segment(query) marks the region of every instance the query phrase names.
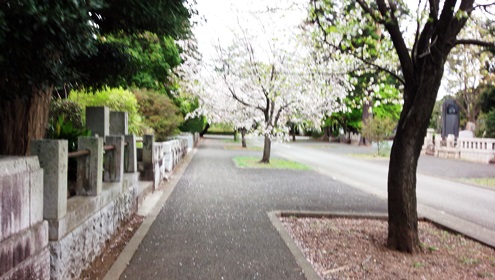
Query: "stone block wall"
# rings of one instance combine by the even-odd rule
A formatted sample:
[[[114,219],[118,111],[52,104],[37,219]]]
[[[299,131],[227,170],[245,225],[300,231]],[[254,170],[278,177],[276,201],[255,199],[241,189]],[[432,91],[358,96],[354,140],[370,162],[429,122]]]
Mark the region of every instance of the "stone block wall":
[[[0,279],[49,279],[50,260],[48,246],[48,227],[47,222],[43,220],[43,172],[36,157],[2,157],[0,161]]]
[[[98,166],[93,176],[81,181],[92,181],[87,186],[83,185],[85,192],[67,199],[66,195],[67,181],[67,141],[47,140],[33,141],[31,151],[32,157],[0,157],[0,280],[23,279],[78,279],[81,273],[101,252],[104,246],[113,235],[137,210],[139,182],[139,173],[134,170],[136,165],[135,154],[123,173],[125,162],[121,157],[115,163],[116,167],[110,170],[118,171],[118,175],[109,182],[102,182],[101,160],[103,151],[103,138],[82,138],[79,146],[90,150],[89,156],[79,161],[80,167],[85,166],[85,171]],[[193,137],[188,136],[162,143],[154,143],[152,136],[143,146],[150,149],[143,156],[151,168],[150,172],[156,186],[165,178],[187,153]],[[114,153],[123,154],[125,148],[135,149],[135,137],[126,137],[127,146],[124,148],[124,139],[122,135],[114,142],[112,137],[107,137],[107,143],[114,146]],[[97,143],[97,148],[93,149],[91,145],[80,145],[90,141]],[[95,164],[91,164],[91,156],[96,156]],[[131,154],[128,150],[127,157]]]
[[[83,198],[89,200],[94,200],[84,204],[101,204],[96,206],[97,211],[86,213],[87,209],[83,205],[79,210],[75,209],[74,216],[82,216],[86,215],[89,217],[57,240],[50,241],[51,261],[51,279],[78,279],[82,271],[89,266],[92,261],[101,253],[103,248],[106,243],[120,227],[126,221],[137,211],[137,205],[138,173],[125,175],[121,187],[120,183],[105,183],[101,195],[103,197],[110,196],[95,202],[96,198],[89,197]],[[115,196],[115,187],[118,191],[121,188],[124,190]],[[76,204],[85,205],[82,203],[73,203]],[[72,215],[69,211],[68,215]]]

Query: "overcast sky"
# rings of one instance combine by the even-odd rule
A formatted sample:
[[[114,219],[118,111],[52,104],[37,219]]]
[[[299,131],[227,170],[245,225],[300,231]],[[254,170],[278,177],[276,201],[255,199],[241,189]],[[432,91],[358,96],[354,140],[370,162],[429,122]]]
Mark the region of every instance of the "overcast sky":
[[[271,26],[268,28],[276,28],[281,26],[298,25],[306,16],[305,12],[291,3],[298,2],[306,4],[307,1],[281,0],[270,1],[262,0],[239,0],[235,1],[227,0],[198,0],[196,7],[201,17],[205,17],[206,21],[195,27],[194,32],[198,41],[198,46],[205,59],[209,59],[215,54],[215,50],[214,46],[220,44],[225,47],[231,44],[233,38],[233,34],[232,30],[237,30],[240,28],[249,28],[251,34],[260,33],[259,27],[252,23],[253,19],[253,13],[260,17],[268,15],[267,10],[274,7],[282,7],[286,8],[291,7],[289,11],[283,10],[284,18],[277,20],[277,26]]]

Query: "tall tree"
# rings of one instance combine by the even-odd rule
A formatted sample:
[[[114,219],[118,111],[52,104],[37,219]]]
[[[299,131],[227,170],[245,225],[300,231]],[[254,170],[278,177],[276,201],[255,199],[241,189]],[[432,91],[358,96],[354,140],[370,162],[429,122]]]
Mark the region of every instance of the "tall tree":
[[[205,115],[212,122],[230,122],[239,128],[250,128],[254,123],[258,132],[264,136],[264,148],[261,162],[270,163],[271,142],[274,137],[287,135],[289,131],[286,124],[297,119],[305,120],[319,128],[325,115],[330,114],[334,108],[336,97],[344,94],[338,77],[329,74],[324,63],[316,60],[303,45],[296,43],[294,34],[284,33],[277,36],[255,37],[244,30],[234,36],[232,45],[226,48],[218,46],[218,57],[212,66],[206,71],[207,78],[198,78],[205,86],[197,92],[201,104],[196,113]]]
[[[21,1],[1,1],[0,8],[0,154],[22,155],[28,153],[30,139],[43,137],[47,123],[49,102],[53,89],[69,84],[76,85],[100,86],[119,77],[128,62],[128,58],[120,45],[105,41],[105,35],[118,33],[131,34],[138,34],[149,31],[161,36],[169,36],[177,38],[189,31],[190,11],[183,0],[152,0],[144,1],[134,0],[54,1],[25,0]]]
[[[439,0],[419,1],[416,7],[416,13],[411,12],[405,1],[367,0],[350,1],[346,0],[330,2],[317,0],[312,0],[314,15],[324,34],[329,35],[333,31],[332,37],[345,43],[344,35],[330,26],[337,21],[342,25],[347,24],[349,32],[353,34],[360,32],[359,22],[364,18],[377,24],[387,31],[387,39],[393,44],[399,65],[387,64],[382,59],[369,60],[368,51],[363,48],[354,48],[352,54],[371,67],[395,75],[403,85],[403,96],[404,102],[390,158],[388,181],[388,247],[402,251],[415,252],[419,250],[416,186],[416,174],[417,164],[426,131],[444,72],[444,65],[452,48],[458,45],[473,44],[493,48],[493,43],[470,38],[457,38],[475,9],[489,11],[495,3],[476,4],[474,0]],[[354,6],[343,13],[337,13],[342,6]],[[406,30],[410,24],[414,24],[416,30]]]

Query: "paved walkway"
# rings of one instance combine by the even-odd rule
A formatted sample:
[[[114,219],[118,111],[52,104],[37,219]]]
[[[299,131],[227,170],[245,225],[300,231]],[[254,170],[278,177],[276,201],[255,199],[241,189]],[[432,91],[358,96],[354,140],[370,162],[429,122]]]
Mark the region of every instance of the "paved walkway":
[[[349,212],[386,213],[386,202],[377,198],[333,180],[314,171],[258,170],[236,168],[232,160],[233,155],[259,155],[259,152],[249,152],[225,150],[223,140],[205,139],[148,231],[122,275],[119,279],[305,279],[300,268],[279,234],[270,222],[267,212],[277,210],[343,211]]]
[[[260,156],[260,152],[225,150],[223,140],[206,137],[182,175],[175,177],[175,187],[164,191],[171,192],[170,197],[163,196],[160,203],[164,203],[162,208],[155,208],[155,213],[147,217],[142,227],[147,228],[141,233],[144,237],[135,242],[134,248],[121,254],[133,259],[117,262],[109,273],[107,279],[132,279],[306,279],[294,257],[270,221],[267,213],[274,210],[309,211],[330,211],[385,214],[387,209],[386,201],[346,185],[314,171],[265,170],[237,169],[231,158],[238,155],[251,155]],[[421,160],[417,171],[444,177],[452,173],[459,177],[493,176],[493,166],[472,164],[428,157]],[[359,147],[333,147],[337,153],[362,153],[363,149]],[[297,145],[321,145],[317,143],[305,142]],[[387,164],[387,161],[373,161],[377,164]]]

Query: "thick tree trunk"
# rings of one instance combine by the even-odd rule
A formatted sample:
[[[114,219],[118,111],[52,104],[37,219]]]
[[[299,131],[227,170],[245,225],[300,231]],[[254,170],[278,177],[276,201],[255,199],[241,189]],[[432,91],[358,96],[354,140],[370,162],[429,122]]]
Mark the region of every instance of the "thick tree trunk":
[[[247,148],[246,140],[245,138],[246,130],[247,129],[243,128],[241,130],[242,147],[245,148]]]
[[[30,140],[34,139],[40,139],[44,137],[48,120],[49,107],[51,98],[52,88],[43,91],[34,89],[30,98],[24,97],[18,97],[12,100],[0,100],[0,155],[29,155]]]
[[[416,171],[418,155],[416,155],[417,146],[423,145],[414,139],[408,139],[408,133],[402,130],[397,132],[392,149],[389,168],[388,181],[388,211],[389,215],[388,226],[388,238],[387,245],[391,248],[401,251],[413,253],[419,251],[418,227],[416,190]]]
[[[389,166],[388,181],[388,212],[389,216],[388,223],[388,239],[387,243],[389,247],[401,251],[413,253],[419,251],[416,187],[416,176],[417,164],[430,118],[435,102],[443,71],[443,64],[435,64],[431,63],[423,68],[421,72],[417,74],[418,80],[422,82],[416,86],[406,86],[405,91],[406,98],[392,148]]]
[[[268,163],[270,162],[271,144],[271,140],[268,135],[265,135],[264,144],[263,156],[260,162],[263,163]]]

